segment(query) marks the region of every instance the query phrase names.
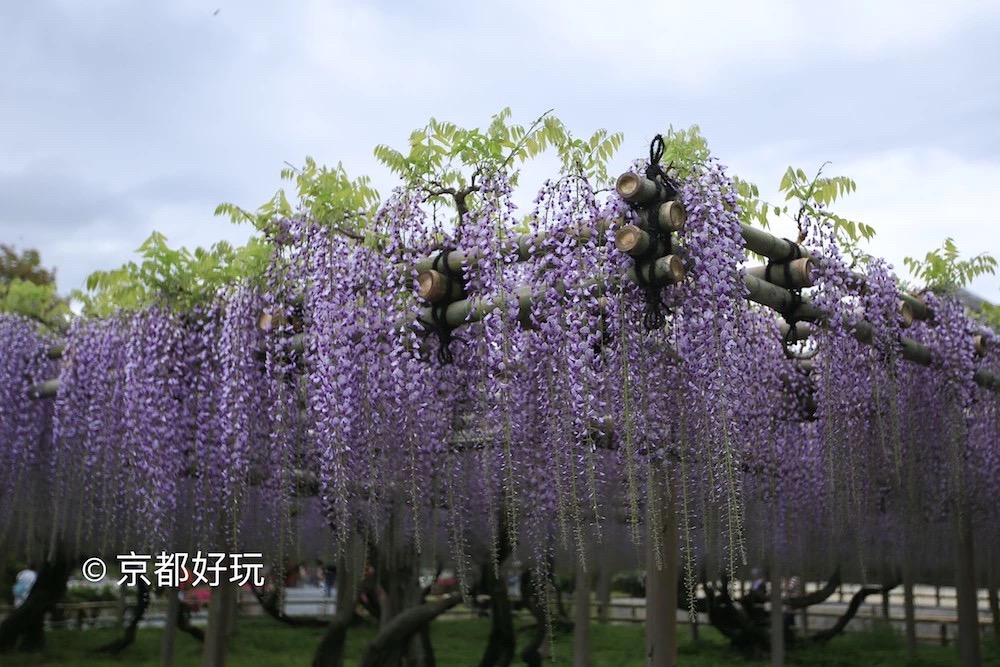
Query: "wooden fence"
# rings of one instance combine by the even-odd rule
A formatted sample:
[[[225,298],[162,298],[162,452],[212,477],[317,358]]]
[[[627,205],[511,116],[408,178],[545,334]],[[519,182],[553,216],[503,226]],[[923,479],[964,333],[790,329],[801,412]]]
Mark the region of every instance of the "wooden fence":
[[[917,585],[915,589],[915,610],[918,640],[948,645],[957,635],[957,616],[954,588]],[[55,614],[49,617],[49,626],[55,628],[82,628],[122,625],[134,608],[119,601],[104,602],[66,603],[57,605]],[[872,596],[862,606],[847,628],[847,632],[858,632],[872,627],[875,623],[887,621],[900,632],[904,632],[903,596],[901,590],[891,592],[885,606],[881,596]],[[819,630],[833,625],[843,613],[851,597],[861,586],[845,583],[828,601],[795,614],[797,629]],[[286,613],[292,616],[311,615],[332,618],[336,604],[329,598],[323,597],[317,588],[315,596],[309,593],[289,599],[286,603]],[[609,623],[637,624],[645,622],[645,601],[641,598],[613,598],[608,606],[607,619]],[[166,602],[163,598],[152,601],[145,615],[144,625],[162,625],[165,620]],[[243,592],[239,601],[240,616],[248,617],[265,615],[254,596]],[[984,589],[979,594],[980,627],[985,634],[991,625],[987,594]],[[459,605],[442,616],[443,620],[473,617],[482,614],[478,608]],[[192,623],[201,624],[207,621],[207,612],[203,609],[192,614]],[[689,614],[678,610],[678,623],[685,627],[690,624]],[[591,609],[591,620],[598,622],[598,604],[594,602]],[[701,614],[698,619],[698,625],[708,626],[707,615]],[[12,609],[8,606],[0,606],[0,617],[6,616]],[[572,602],[568,595],[564,604],[571,617]],[[806,584],[806,592],[820,588],[822,584]]]

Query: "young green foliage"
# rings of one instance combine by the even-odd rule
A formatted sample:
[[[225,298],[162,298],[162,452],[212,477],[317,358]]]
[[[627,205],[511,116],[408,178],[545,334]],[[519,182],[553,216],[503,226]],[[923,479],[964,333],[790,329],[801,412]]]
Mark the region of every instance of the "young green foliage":
[[[927,252],[923,260],[910,257],[904,258],[904,266],[912,273],[915,278],[929,288],[944,291],[953,290],[966,285],[979,276],[996,274],[998,260],[986,252],[967,259],[962,259],[958,248],[952,238],[947,238],[940,248]]]
[[[788,168],[779,185],[779,190],[785,193],[785,201],[798,200],[799,206],[795,219],[799,229],[799,241],[804,240],[805,233],[802,222],[804,217],[830,221],[845,253],[857,259],[863,255],[860,249],[860,244],[874,237],[875,231],[873,227],[864,223],[847,219],[828,210],[827,207],[845,195],[856,191],[856,182],[845,176],[826,177],[822,175],[825,163],[811,180],[802,169]]]
[[[707,141],[703,136],[698,125],[692,125],[687,129],[675,130],[672,124],[662,136],[664,147],[661,163],[665,169],[673,172],[679,180],[683,180],[690,176],[693,171],[707,163],[711,155]]]
[[[694,170],[707,164],[711,154],[707,141],[702,134],[698,125],[693,125],[686,129],[676,130],[672,126],[663,134],[664,151],[661,163],[679,179],[686,179]],[[765,228],[769,228],[769,216],[777,216],[788,211],[787,207],[780,207],[762,200],[758,188],[755,184],[733,176],[732,179],[738,195],[740,221],[746,224],[759,226]]]
[[[214,214],[228,216],[233,223],[248,223],[268,236],[273,235],[275,221],[293,216],[299,211],[305,212],[313,219],[327,226],[333,231],[356,240],[362,240],[379,204],[379,193],[373,188],[369,177],[364,176],[351,180],[341,162],[334,168],[318,165],[312,157],[306,156],[304,167],[298,168],[289,165],[280,172],[282,180],[294,182],[298,201],[297,208],[293,208],[284,189],[280,187],[271,198],[254,211],[249,211],[231,203],[223,203],[217,206]]]
[[[760,198],[758,186],[753,183],[746,181],[734,176],[732,179],[738,194],[740,220],[745,224],[753,226],[758,226],[765,229],[769,228],[771,217],[777,217],[788,212],[788,206],[782,207],[765,201]]]
[[[510,123],[511,110],[507,108],[493,116],[486,130],[463,128],[453,123],[432,118],[426,126],[411,133],[407,153],[382,145],[376,146],[374,156],[393,173],[402,178],[408,186],[423,189],[429,196],[429,203],[454,206],[460,217],[471,208],[483,178],[505,170],[512,184],[516,186],[519,171],[512,166],[535,157],[551,147],[555,148],[562,165],[562,173],[594,180],[599,185],[610,183],[606,165],[622,143],[623,134],[599,130],[585,140],[574,138],[562,121],[547,112],[527,126]]]
[[[243,280],[255,280],[262,276],[271,251],[269,245],[253,237],[246,246],[235,247],[221,240],[209,249],[197,248],[192,252],[183,247],[171,249],[165,236],[155,231],[137,250],[142,258],[141,263],[129,262],[114,270],[93,272],[87,279],[85,291],[75,290],[72,297],[82,303],[85,314],[98,317],[107,316],[119,309],[136,310],[155,304],[169,307],[181,311],[188,311],[217,297],[220,291]]]

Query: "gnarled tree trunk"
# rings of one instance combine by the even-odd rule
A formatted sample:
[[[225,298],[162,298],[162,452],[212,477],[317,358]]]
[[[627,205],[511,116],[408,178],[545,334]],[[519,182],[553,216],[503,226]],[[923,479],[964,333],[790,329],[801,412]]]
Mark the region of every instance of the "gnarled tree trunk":
[[[536,589],[536,578],[538,587],[546,585],[539,573],[533,569],[527,569],[522,573],[521,582],[521,593],[525,606],[536,620],[532,637],[521,653],[521,658],[527,667],[542,667],[543,659],[541,648],[545,641],[546,635],[546,612],[541,603],[541,599]]]
[[[382,627],[379,633],[366,648],[360,663],[360,667],[384,667],[401,664],[402,652],[411,639],[439,615],[462,601],[461,595],[453,595],[446,598],[412,607],[396,615]],[[407,659],[406,667],[423,667],[425,663],[413,662]]]
[[[350,565],[357,562],[363,572],[364,568],[358,543],[350,542],[347,553],[339,559],[337,575],[337,601],[336,614],[327,631],[317,648],[313,658],[312,667],[344,667],[344,653],[347,631],[355,615],[355,609],[359,592],[356,577],[352,576]]]
[[[506,520],[506,511],[501,506],[498,530],[499,542],[497,546],[496,562],[500,564],[500,572],[496,572],[492,562],[488,562],[483,565],[480,589],[490,596],[491,628],[487,646],[478,667],[508,667],[514,659],[516,648],[516,640],[513,623],[513,616],[505,579],[502,574],[502,566],[512,552]]]
[[[126,648],[134,643],[137,633],[138,625],[143,619],[150,602],[150,586],[140,578],[137,582],[137,597],[135,609],[132,617],[123,637],[110,643],[95,649],[95,652],[108,653],[112,655],[117,655]]]
[[[45,645],[44,626],[45,615],[64,597],[71,568],[69,560],[61,548],[56,550],[54,557],[43,565],[36,581],[24,603],[10,614],[0,625],[0,653],[16,650],[27,652],[35,652],[43,650]]]

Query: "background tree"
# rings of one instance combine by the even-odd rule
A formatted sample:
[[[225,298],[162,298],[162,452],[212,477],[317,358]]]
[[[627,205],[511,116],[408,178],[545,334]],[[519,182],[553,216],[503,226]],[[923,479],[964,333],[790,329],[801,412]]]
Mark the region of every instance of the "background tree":
[[[70,321],[71,313],[68,302],[57,294],[55,278],[55,271],[42,267],[40,254],[37,250],[27,249],[19,253],[16,248],[7,244],[0,244],[0,312],[16,314],[29,318],[48,331],[57,332],[64,332]]]

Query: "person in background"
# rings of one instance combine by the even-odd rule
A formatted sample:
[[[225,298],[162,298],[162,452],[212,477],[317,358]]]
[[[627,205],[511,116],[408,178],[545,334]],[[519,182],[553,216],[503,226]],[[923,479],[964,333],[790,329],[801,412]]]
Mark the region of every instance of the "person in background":
[[[801,580],[798,576],[793,575],[784,581],[783,594],[785,600],[802,595],[804,591]],[[795,613],[790,609],[786,609],[784,616],[784,624],[786,628],[792,628],[795,624]]]
[[[336,566],[329,564],[324,567],[324,578],[325,596],[330,598],[333,594],[333,591],[336,584]]]
[[[767,601],[768,596],[767,585],[760,569],[755,567],[751,571],[751,585],[750,594],[752,599],[756,602],[762,604]]]
[[[24,603],[36,581],[38,576],[33,563],[17,574],[13,588],[14,604],[15,608],[20,606]]]

